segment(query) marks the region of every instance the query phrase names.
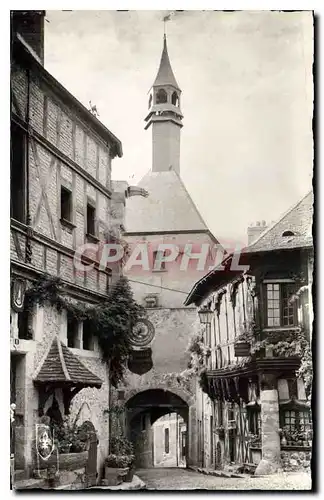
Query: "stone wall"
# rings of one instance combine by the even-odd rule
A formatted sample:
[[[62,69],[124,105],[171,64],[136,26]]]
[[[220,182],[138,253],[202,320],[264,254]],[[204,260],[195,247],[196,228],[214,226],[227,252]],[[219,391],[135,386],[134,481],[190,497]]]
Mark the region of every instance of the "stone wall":
[[[33,328],[34,340],[22,340],[16,348],[15,352],[19,359],[19,372],[17,378],[18,386],[16,390],[17,413],[22,416],[23,426],[18,425],[16,449],[16,468],[27,469],[32,469],[33,459],[33,446],[35,438],[35,425],[38,421],[38,392],[34,385],[33,381],[47,354],[54,337],[58,335],[66,345],[66,332],[67,328],[66,315],[63,311],[59,314],[53,307],[47,306],[42,307],[36,306],[34,311],[32,324]],[[106,411],[109,407],[109,381],[107,365],[101,359],[98,347],[95,343],[94,351],[88,351],[81,349],[71,349],[79,358],[84,365],[101,379],[103,383],[101,389],[91,388],[84,388],[73,398],[70,410],[70,420],[80,425],[88,419],[92,422],[97,432],[99,442],[97,463],[99,472],[102,468],[104,459],[108,453],[109,431],[108,415]],[[63,401],[60,389],[55,392],[62,416],[64,415]],[[44,409],[45,413],[50,404],[50,401],[46,401]],[[17,424],[22,420],[18,417]],[[13,317],[18,313],[12,313]]]
[[[283,470],[289,472],[298,471],[302,470],[309,471],[311,466],[311,449],[309,448],[302,450],[290,450],[285,448],[281,450],[281,462]]]

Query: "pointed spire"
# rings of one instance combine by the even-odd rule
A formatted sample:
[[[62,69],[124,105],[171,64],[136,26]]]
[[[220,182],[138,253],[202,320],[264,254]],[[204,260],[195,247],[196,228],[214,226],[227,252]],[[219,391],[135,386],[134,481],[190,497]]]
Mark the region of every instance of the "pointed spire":
[[[166,36],[164,33],[164,38],[163,49],[159,68],[157,76],[154,82],[153,86],[167,85],[171,85],[177,89],[180,90],[172,70],[170,62],[167,47]]]

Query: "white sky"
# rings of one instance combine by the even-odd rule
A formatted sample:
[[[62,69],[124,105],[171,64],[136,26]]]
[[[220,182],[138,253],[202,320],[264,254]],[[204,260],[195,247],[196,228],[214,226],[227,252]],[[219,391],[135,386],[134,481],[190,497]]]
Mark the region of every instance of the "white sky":
[[[210,229],[218,239],[245,239],[247,226],[254,220],[275,220],[311,188],[313,152],[312,133],[313,84],[312,77],[313,47],[313,20],[310,12],[240,12],[187,11],[173,15],[167,26],[168,49],[173,70],[182,91],[183,128],[181,134],[181,175],[188,190]],[[134,185],[151,167],[151,131],[143,128],[148,106],[147,93],[155,78],[161,57],[163,37],[163,18],[167,11],[134,11],[126,12],[104,11],[46,11],[49,23],[45,23],[45,67],[87,107],[90,99],[97,106],[101,120],[123,143],[124,157],[113,161],[113,179],[125,179]]]

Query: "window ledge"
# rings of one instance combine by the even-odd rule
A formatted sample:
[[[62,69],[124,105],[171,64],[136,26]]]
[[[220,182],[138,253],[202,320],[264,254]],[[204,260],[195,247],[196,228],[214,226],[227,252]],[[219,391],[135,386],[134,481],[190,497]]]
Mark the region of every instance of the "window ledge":
[[[167,272],[167,269],[152,269],[152,272],[156,273]]]
[[[77,227],[76,226],[75,224],[74,224],[70,221],[66,219],[62,218],[60,220],[62,226],[64,226],[71,230],[72,230]]]
[[[90,234],[91,233],[86,233],[86,237],[88,241],[90,241],[94,243],[97,243],[101,240],[99,238],[94,235]]]
[[[312,451],[312,446],[306,445],[305,446],[301,445],[281,445],[281,451]]]
[[[266,332],[283,331],[301,331],[301,328],[298,326],[275,326],[273,327],[269,327],[263,328],[262,332]]]
[[[70,350],[75,354],[81,357],[101,358],[101,353],[97,351],[92,350],[88,350],[79,348],[75,348],[69,347]]]

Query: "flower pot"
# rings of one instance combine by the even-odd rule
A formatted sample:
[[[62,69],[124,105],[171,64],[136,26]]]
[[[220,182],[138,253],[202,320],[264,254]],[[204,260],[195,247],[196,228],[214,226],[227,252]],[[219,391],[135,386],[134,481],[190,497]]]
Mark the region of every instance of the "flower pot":
[[[132,482],[134,474],[134,469],[131,465],[128,469],[128,470],[125,476],[124,477],[124,481],[127,482]]]
[[[108,486],[116,486],[122,483],[123,479],[126,475],[128,470],[128,468],[117,468],[109,467],[105,466],[105,479],[104,484]]]
[[[236,357],[242,357],[249,356],[250,352],[250,343],[246,342],[236,342],[234,345],[234,352]]]

